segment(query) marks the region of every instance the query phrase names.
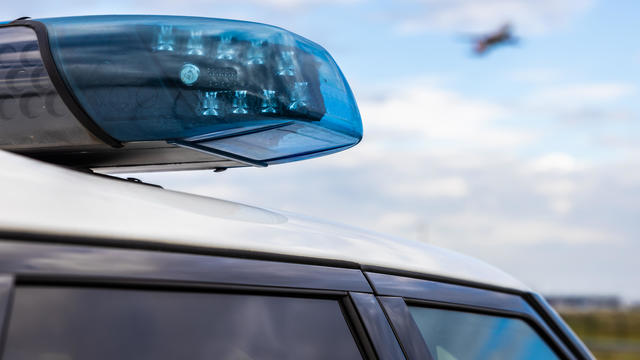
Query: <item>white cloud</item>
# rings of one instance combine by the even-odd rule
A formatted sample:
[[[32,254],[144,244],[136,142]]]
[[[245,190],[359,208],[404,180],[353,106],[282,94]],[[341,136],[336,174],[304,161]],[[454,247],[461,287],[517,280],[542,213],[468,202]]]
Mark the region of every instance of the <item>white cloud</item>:
[[[576,188],[575,182],[567,179],[556,179],[552,180],[546,180],[536,183],[535,187],[536,191],[540,193],[548,196],[559,197],[563,197],[571,195],[575,192]]]
[[[459,149],[492,149],[521,146],[532,139],[532,135],[518,130],[493,125],[508,115],[508,111],[505,107],[486,101],[464,97],[452,92],[428,86],[405,86],[403,90],[395,91],[391,97],[379,99],[365,99],[359,102],[366,132],[375,136],[381,134],[387,139],[395,142],[402,137],[404,146],[417,145],[421,147],[428,146],[455,147]]]
[[[525,171],[535,173],[572,173],[584,169],[585,165],[580,163],[576,158],[569,154],[563,153],[550,153],[538,157],[530,161],[525,167]]]
[[[588,169],[588,165],[569,154],[563,153],[550,153],[535,158],[524,164],[522,175],[530,178],[534,192],[541,195],[547,199],[550,210],[557,215],[567,215],[574,207],[574,198],[579,189],[578,182],[573,175]]]
[[[550,206],[551,210],[558,214],[563,215],[567,214],[568,213],[573,209],[574,205],[572,201],[566,198],[555,198],[557,199],[552,199],[550,202]]]
[[[572,195],[576,189],[576,185],[573,181],[566,179],[556,179],[552,180],[546,180],[535,183],[535,187],[536,191],[544,195],[555,197],[564,197]]]
[[[606,104],[632,94],[635,92],[635,86],[629,84],[619,83],[597,83],[593,84],[575,84],[544,89],[537,91],[529,96],[528,101],[531,105],[543,107],[546,106],[561,106],[570,107],[585,104]]]
[[[418,214],[414,212],[389,212],[379,217],[377,221],[381,226],[381,228],[396,229],[409,229],[417,227],[422,221]]]
[[[484,1],[470,0],[411,0],[419,6],[412,14],[408,14],[400,24],[400,30],[406,32],[418,32],[432,30],[457,31],[484,31],[491,30],[503,23],[508,22],[515,24],[519,33],[534,34],[544,33],[565,24],[577,15],[590,8],[593,2],[592,0],[567,0],[563,1],[551,0],[540,0],[536,1],[522,0],[488,0]]]
[[[577,244],[611,242],[616,241],[616,237],[612,234],[595,229],[582,226],[569,225],[558,221],[539,219],[512,217],[502,215],[492,214],[462,212],[456,214],[439,216],[431,228],[434,233],[433,238],[438,239],[438,243],[450,242],[452,237],[459,246],[465,246],[473,242],[481,242],[485,246],[514,246],[539,244]]]
[[[562,75],[560,71],[556,69],[548,68],[529,68],[525,69],[520,69],[510,72],[507,76],[512,80],[522,83],[536,85],[541,85],[551,83],[562,79]]]
[[[574,205],[572,198],[576,192],[577,188],[577,185],[575,181],[564,178],[553,178],[551,179],[541,179],[534,182],[533,187],[536,192],[544,196],[548,199],[550,209],[555,213],[559,215],[566,215],[573,209]]]
[[[419,178],[412,178],[411,181],[407,181],[396,183],[388,189],[391,195],[412,198],[419,198],[423,199],[436,198],[462,198],[468,196],[469,190],[466,180],[461,177],[446,177],[422,180]]]
[[[585,83],[583,84],[570,84],[558,86],[551,86],[543,87],[531,93],[522,100],[520,106],[523,113],[527,112],[562,120],[566,122],[582,123],[589,122],[602,122],[618,120],[628,120],[634,118],[634,111],[619,103],[632,95],[636,92],[636,86],[625,83]]]

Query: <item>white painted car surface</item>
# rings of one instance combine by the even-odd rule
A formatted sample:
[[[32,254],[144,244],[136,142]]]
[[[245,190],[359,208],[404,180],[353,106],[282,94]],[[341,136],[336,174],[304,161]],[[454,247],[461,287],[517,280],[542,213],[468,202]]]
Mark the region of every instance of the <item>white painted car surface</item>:
[[[360,264],[421,273],[523,291],[531,291],[524,284],[497,268],[470,257],[423,243],[384,236],[347,226],[313,220],[306,217],[254,207],[227,201],[82,173],[27,158],[0,150],[0,187],[3,195],[0,210],[0,231],[7,233],[58,235],[155,243],[164,243],[220,249],[244,250],[354,262]]]

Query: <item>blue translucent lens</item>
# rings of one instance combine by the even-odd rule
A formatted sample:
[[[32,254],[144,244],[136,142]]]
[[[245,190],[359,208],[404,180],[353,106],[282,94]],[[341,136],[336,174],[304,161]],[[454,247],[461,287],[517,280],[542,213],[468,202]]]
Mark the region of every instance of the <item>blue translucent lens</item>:
[[[293,91],[291,93],[291,101],[289,107],[290,110],[299,110],[303,109],[307,106],[308,96],[308,82],[295,82]]]
[[[348,84],[330,55],[317,44],[279,28],[255,23],[216,19],[157,16],[96,16],[89,17],[58,18],[41,20],[48,29],[52,54],[61,73],[81,105],[94,121],[112,136],[123,142],[135,141],[200,139],[198,145],[219,149],[250,158],[255,157],[268,162],[275,159],[309,157],[313,154],[355,145],[362,138],[362,126],[358,109]],[[224,143],[216,140],[220,134],[233,138]],[[290,124],[276,131],[269,127],[275,124]],[[249,135],[256,132],[265,132],[259,135]]]
[[[189,39],[186,45],[187,55],[195,55],[200,56],[205,55],[202,31],[191,31]]]
[[[200,114],[204,116],[220,116],[219,110],[220,108],[220,104],[217,96],[219,92],[212,91],[208,91],[203,94],[201,99],[202,103],[200,110]]]
[[[170,25],[162,25],[158,30],[157,38],[157,42],[155,50],[162,51],[174,51],[174,41],[175,43],[173,32],[173,27]]]
[[[288,50],[286,51],[282,51],[278,60],[278,75],[285,76],[293,76],[295,75],[294,52]]]
[[[265,60],[265,48],[264,50],[265,40],[253,40],[251,46],[248,51],[247,58],[247,65],[260,65],[264,64]]]
[[[220,60],[235,60],[237,56],[238,49],[232,44],[232,34],[226,34],[221,36],[217,50],[216,57]]]
[[[264,113],[276,113],[277,100],[275,96],[276,95],[274,90],[269,90],[265,89],[264,91],[263,89],[263,98],[261,106],[261,112]]]
[[[247,91],[245,90],[236,90],[235,92],[235,96],[233,102],[233,113],[236,114],[247,114],[248,112],[247,107],[248,109],[246,94],[247,96]]]

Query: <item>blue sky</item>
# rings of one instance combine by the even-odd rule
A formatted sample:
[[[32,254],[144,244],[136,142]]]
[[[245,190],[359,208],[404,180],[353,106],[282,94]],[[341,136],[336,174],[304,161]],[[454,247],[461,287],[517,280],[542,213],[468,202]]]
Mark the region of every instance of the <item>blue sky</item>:
[[[94,14],[137,13],[193,15],[259,21],[284,27],[323,45],[336,59],[352,86],[362,113],[365,131],[364,142],[351,150],[319,159],[261,169],[237,169],[218,174],[199,172],[135,175],[171,188],[306,214],[415,239],[464,252],[497,265],[544,293],[621,294],[628,300],[640,301],[640,242],[640,100],[640,29],[637,25],[640,3],[632,1],[552,0],[401,0],[392,2],[360,0],[241,0],[225,1],[183,0],[89,1],[59,0],[54,7],[49,0],[13,2],[2,7],[7,19],[23,16],[41,17]],[[522,42],[516,47],[501,48],[483,58],[473,57],[465,36],[495,28],[510,20]]]

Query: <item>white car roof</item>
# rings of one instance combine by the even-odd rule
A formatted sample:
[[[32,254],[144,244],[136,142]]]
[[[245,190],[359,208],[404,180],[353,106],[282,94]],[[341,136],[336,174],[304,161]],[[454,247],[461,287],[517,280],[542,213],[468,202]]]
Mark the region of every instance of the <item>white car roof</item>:
[[[524,291],[530,291],[525,285],[497,268],[467,256],[423,243],[394,238],[330,223],[316,221],[300,216],[258,208],[232,202],[87,174],[70,170],[0,150],[0,186],[3,204],[0,208],[0,232],[56,235],[128,241],[159,243],[220,249],[243,250],[355,262],[359,264],[415,272]]]

